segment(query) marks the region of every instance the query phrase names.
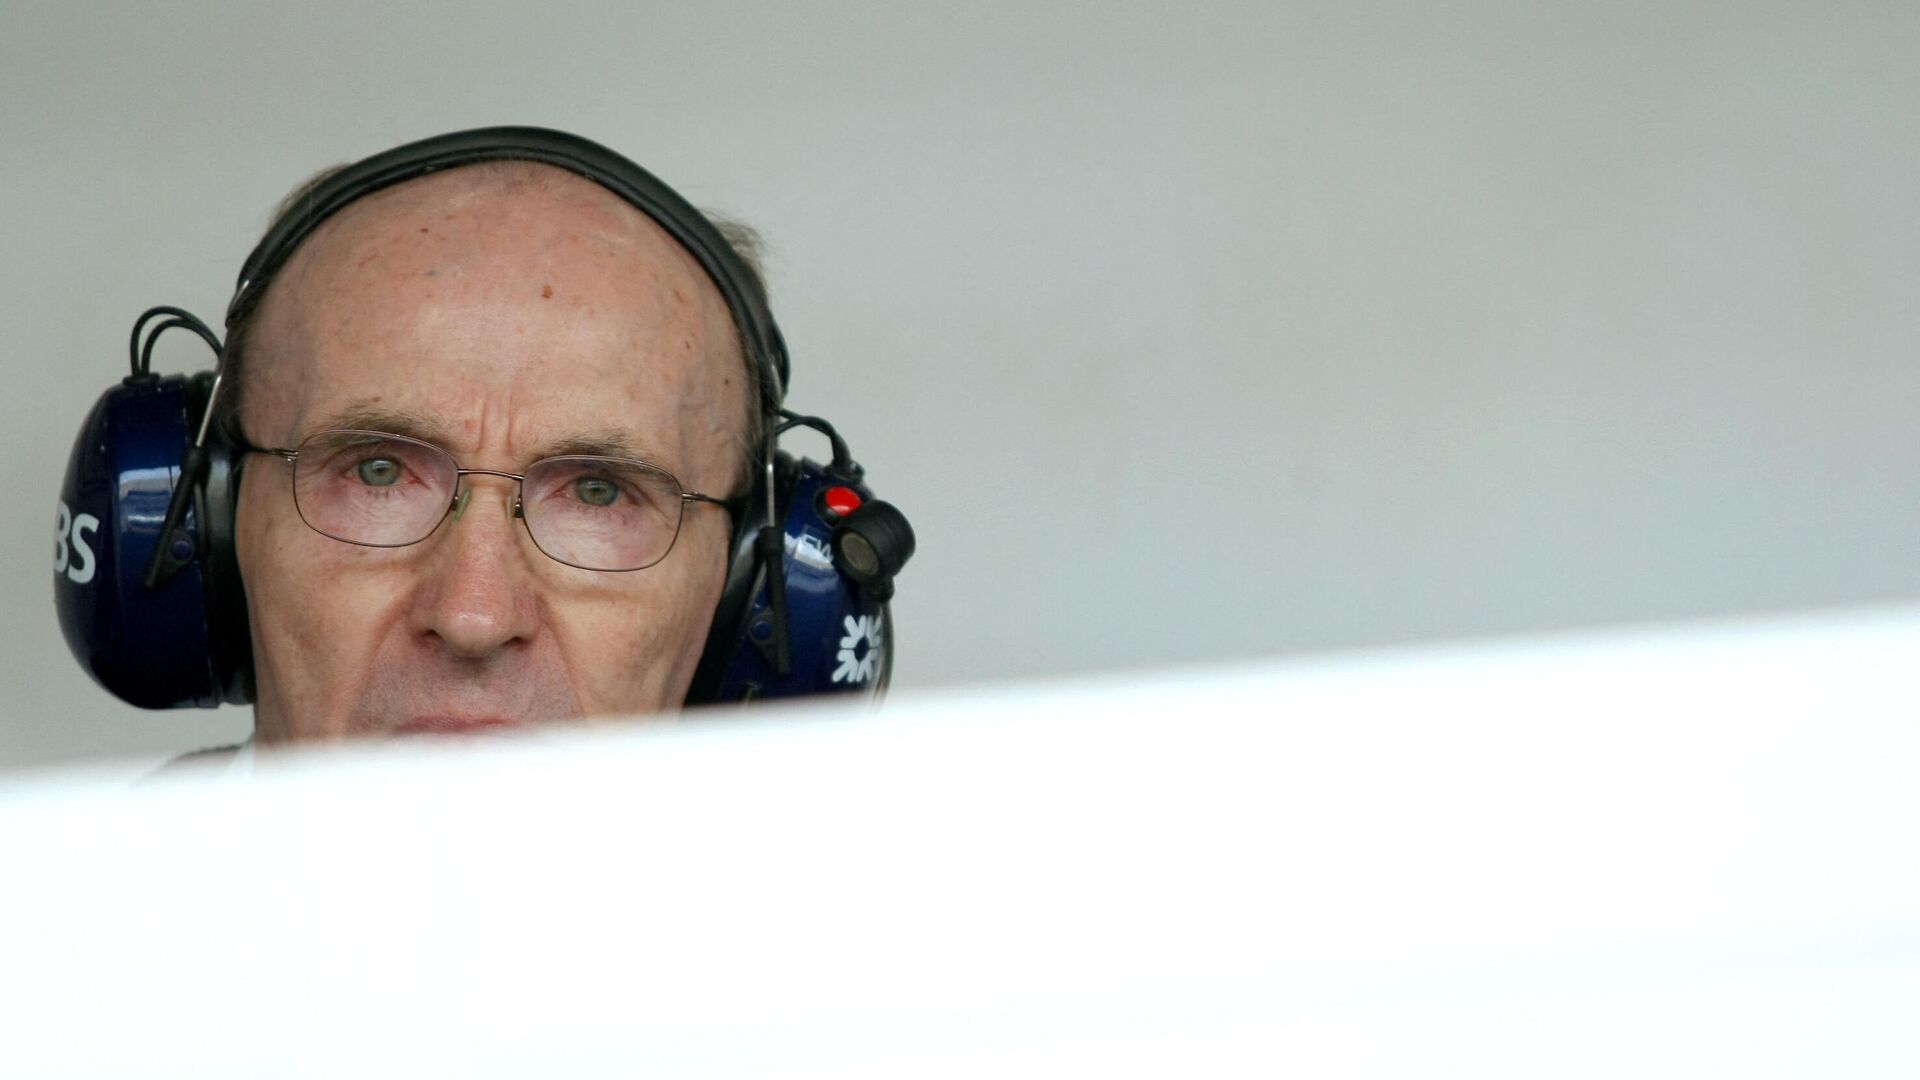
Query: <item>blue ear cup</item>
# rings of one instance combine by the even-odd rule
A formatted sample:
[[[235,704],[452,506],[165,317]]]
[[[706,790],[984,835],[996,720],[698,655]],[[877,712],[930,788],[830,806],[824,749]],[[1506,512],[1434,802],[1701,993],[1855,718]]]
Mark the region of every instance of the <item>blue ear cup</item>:
[[[240,581],[233,557],[232,514],[239,481],[233,454],[221,445],[211,446],[206,481],[195,494],[182,525],[164,543],[178,571],[155,590],[141,583],[161,537],[162,522],[174,485],[181,480],[181,460],[206,403],[212,374],[188,376],[135,375],[108,389],[90,412],[71,453],[57,511],[54,556],[56,609],[65,639],[76,658],[102,686],[126,702],[146,708],[205,707],[252,701],[250,642]]]
[[[774,457],[775,504],[782,522],[779,583],[772,582],[766,568],[775,564],[758,547],[758,508],[765,489],[757,490],[748,505],[746,527],[736,531],[732,567],[688,701],[692,703],[743,701],[850,692],[876,694],[885,690],[892,659],[891,574],[913,553],[912,531],[898,511],[874,498],[855,467],[838,469],[780,453]],[[867,544],[883,551],[888,570],[863,583],[843,550],[849,537],[863,537],[884,520],[886,535]]]

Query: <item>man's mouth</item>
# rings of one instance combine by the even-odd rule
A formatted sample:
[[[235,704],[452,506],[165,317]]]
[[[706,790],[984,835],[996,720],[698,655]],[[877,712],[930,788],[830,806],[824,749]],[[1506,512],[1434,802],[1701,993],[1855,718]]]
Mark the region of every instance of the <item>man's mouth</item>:
[[[412,718],[393,728],[394,735],[457,735],[488,731],[496,731],[519,726],[517,721],[497,716],[428,715]]]

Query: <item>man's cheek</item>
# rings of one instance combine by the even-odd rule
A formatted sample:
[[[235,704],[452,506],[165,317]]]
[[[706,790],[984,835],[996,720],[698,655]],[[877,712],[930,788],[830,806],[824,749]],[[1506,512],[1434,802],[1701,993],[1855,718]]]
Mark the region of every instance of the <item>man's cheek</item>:
[[[696,610],[688,582],[664,577],[656,584],[676,587],[640,589],[591,608],[556,612],[555,634],[580,702],[589,714],[620,715],[676,708],[682,695],[673,691],[683,669],[689,674],[703,644],[706,613]]]
[[[390,675],[403,672],[408,664],[401,615],[406,586],[381,575],[330,565],[324,560],[308,560],[301,569],[283,564],[271,577],[275,588],[260,609],[256,645],[267,653],[260,675],[275,682],[281,704],[289,714],[283,720],[299,737],[344,733],[374,673],[384,666]]]

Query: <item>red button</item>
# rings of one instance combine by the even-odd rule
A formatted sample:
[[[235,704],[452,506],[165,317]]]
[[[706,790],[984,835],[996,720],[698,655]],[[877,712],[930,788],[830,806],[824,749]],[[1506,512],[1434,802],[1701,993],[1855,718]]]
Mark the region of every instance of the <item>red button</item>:
[[[822,496],[822,501],[827,511],[827,516],[832,520],[837,520],[850,514],[861,506],[863,500],[856,492],[846,486],[836,486],[827,489]]]

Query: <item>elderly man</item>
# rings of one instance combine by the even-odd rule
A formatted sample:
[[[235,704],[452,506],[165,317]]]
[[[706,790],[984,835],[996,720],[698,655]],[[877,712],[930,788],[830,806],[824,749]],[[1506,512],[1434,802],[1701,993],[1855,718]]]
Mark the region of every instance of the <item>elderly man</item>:
[[[79,517],[126,522],[101,554],[105,589],[56,567],[62,622],[76,651],[108,688],[144,706],[255,699],[258,741],[457,731],[676,708],[681,702],[882,687],[888,662],[885,604],[913,542],[903,517],[872,496],[832,427],[779,409],[787,361],[757,274],[731,238],[639,167],[585,140],[536,129],[490,129],[424,140],[322,176],[292,197],[247,265],[230,311],[219,379],[161,380],[145,369],[151,342],[136,325],[134,375],[101,401],[70,466],[59,554]],[[126,648],[193,599],[202,602],[213,690],[150,692],[143,682],[172,660]],[[176,384],[187,435],[162,522],[114,433],[167,412],[166,385]],[[798,423],[826,432],[835,451],[825,467],[774,452],[777,434]],[[120,479],[123,505],[100,505],[100,474]],[[206,329],[175,308],[168,326]]]

